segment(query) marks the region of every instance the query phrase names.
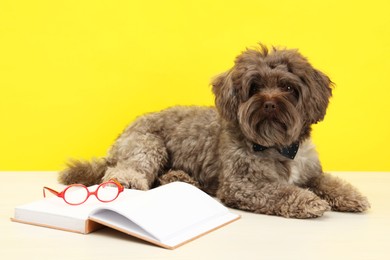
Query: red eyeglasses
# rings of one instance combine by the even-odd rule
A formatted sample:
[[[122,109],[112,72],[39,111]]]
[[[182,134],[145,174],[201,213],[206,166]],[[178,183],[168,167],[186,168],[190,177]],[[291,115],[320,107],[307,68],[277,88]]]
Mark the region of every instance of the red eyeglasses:
[[[78,205],[82,204],[93,194],[99,201],[107,203],[115,200],[124,189],[124,187],[116,180],[113,179],[106,182],[100,184],[95,191],[90,192],[85,185],[79,184],[73,184],[66,187],[63,191],[59,192],[52,189],[48,187],[43,187],[43,194],[46,198],[45,189],[52,193],[58,197],[62,198],[67,204],[72,205]]]

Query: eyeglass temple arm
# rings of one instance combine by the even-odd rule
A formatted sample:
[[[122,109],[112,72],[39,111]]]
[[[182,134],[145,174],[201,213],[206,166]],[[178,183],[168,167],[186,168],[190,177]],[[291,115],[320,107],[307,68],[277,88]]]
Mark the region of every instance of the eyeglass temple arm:
[[[120,183],[115,179],[110,179],[110,181],[112,181],[117,184],[120,188],[120,191],[123,191],[124,189],[123,185]]]
[[[48,187],[44,187],[43,189],[43,193],[44,197],[46,197],[45,190],[47,190],[51,192],[53,194],[57,196],[59,196],[60,193]]]

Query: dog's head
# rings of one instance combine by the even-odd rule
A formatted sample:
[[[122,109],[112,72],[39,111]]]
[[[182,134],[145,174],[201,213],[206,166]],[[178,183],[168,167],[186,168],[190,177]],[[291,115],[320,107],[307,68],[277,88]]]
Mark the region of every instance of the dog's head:
[[[280,147],[289,145],[308,136],[310,132],[310,126],[324,118],[332,92],[330,79],[321,72],[312,67],[306,59],[297,50],[279,49],[274,48],[271,52],[262,44],[259,49],[249,49],[237,57],[233,68],[215,78],[212,83],[216,106],[221,116],[226,120],[238,124],[245,136],[253,142],[265,146],[276,146]]]

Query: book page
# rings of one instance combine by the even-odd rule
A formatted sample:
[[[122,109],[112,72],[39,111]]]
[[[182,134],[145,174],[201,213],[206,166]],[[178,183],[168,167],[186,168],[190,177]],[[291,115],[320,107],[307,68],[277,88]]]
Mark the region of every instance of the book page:
[[[91,211],[102,204],[102,203],[97,200],[96,197],[92,196],[84,203],[77,206],[73,206],[66,203],[62,198],[52,196],[47,198],[17,207],[16,209],[23,209],[28,210],[66,217],[71,217],[84,220],[88,219],[88,216]],[[92,190],[96,189],[97,185],[89,187],[89,190]]]
[[[90,212],[97,208],[102,206],[105,204],[97,200],[95,196],[90,196],[86,202],[80,205],[74,206],[68,204],[61,198],[53,196],[54,197],[47,198],[27,204],[19,206],[15,208],[14,221],[25,222],[30,224],[34,224],[73,231],[85,233],[85,224],[88,219]],[[118,197],[117,201],[126,200],[135,195],[144,192],[142,191],[125,189]],[[91,191],[94,191],[98,185],[95,185],[87,188]]]
[[[175,248],[181,245],[199,237],[203,235],[213,231],[234,221],[239,219],[241,217],[236,214],[228,212],[228,213],[221,215],[216,216],[210,219],[203,221],[192,227],[182,231],[182,232],[178,233],[174,236],[172,236],[167,239],[162,241],[162,243],[171,247]]]
[[[99,210],[90,217],[90,219],[99,223],[105,223],[103,224],[112,223],[116,223],[113,225],[108,227],[110,227],[119,230],[123,232],[127,231],[131,231],[132,236],[133,235],[137,235],[143,238],[148,238],[154,240],[158,240],[150,234],[139,226],[124,216],[114,211],[108,210]]]
[[[136,224],[127,218],[112,210],[101,210],[92,215],[90,219],[95,222],[133,236],[165,248],[174,249],[182,245],[199,237],[215,230],[240,218],[241,217],[233,213],[229,213],[214,217],[198,223],[177,233],[169,238],[164,240],[159,240]]]
[[[160,241],[167,240],[188,228],[212,218],[220,216],[229,213],[227,208],[210,196],[197,188],[189,184],[180,182],[174,182],[145,192],[136,196],[131,199],[126,201],[116,202],[106,205],[95,211],[96,214],[103,209],[113,210],[124,216],[139,226],[154,237]],[[96,217],[93,212],[90,217],[95,218]]]

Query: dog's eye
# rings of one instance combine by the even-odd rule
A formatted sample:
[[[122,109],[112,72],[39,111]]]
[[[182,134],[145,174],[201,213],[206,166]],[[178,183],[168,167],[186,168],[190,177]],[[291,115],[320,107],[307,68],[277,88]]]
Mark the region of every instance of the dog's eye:
[[[251,97],[258,92],[260,88],[258,84],[254,83],[252,83],[250,87],[249,93],[249,97]]]
[[[282,90],[285,92],[293,93],[295,90],[294,86],[290,85],[292,84],[285,83],[281,85]]]
[[[294,85],[289,83],[282,83],[280,87],[282,91],[289,94],[293,96],[297,99],[299,98],[299,92],[297,86]]]

